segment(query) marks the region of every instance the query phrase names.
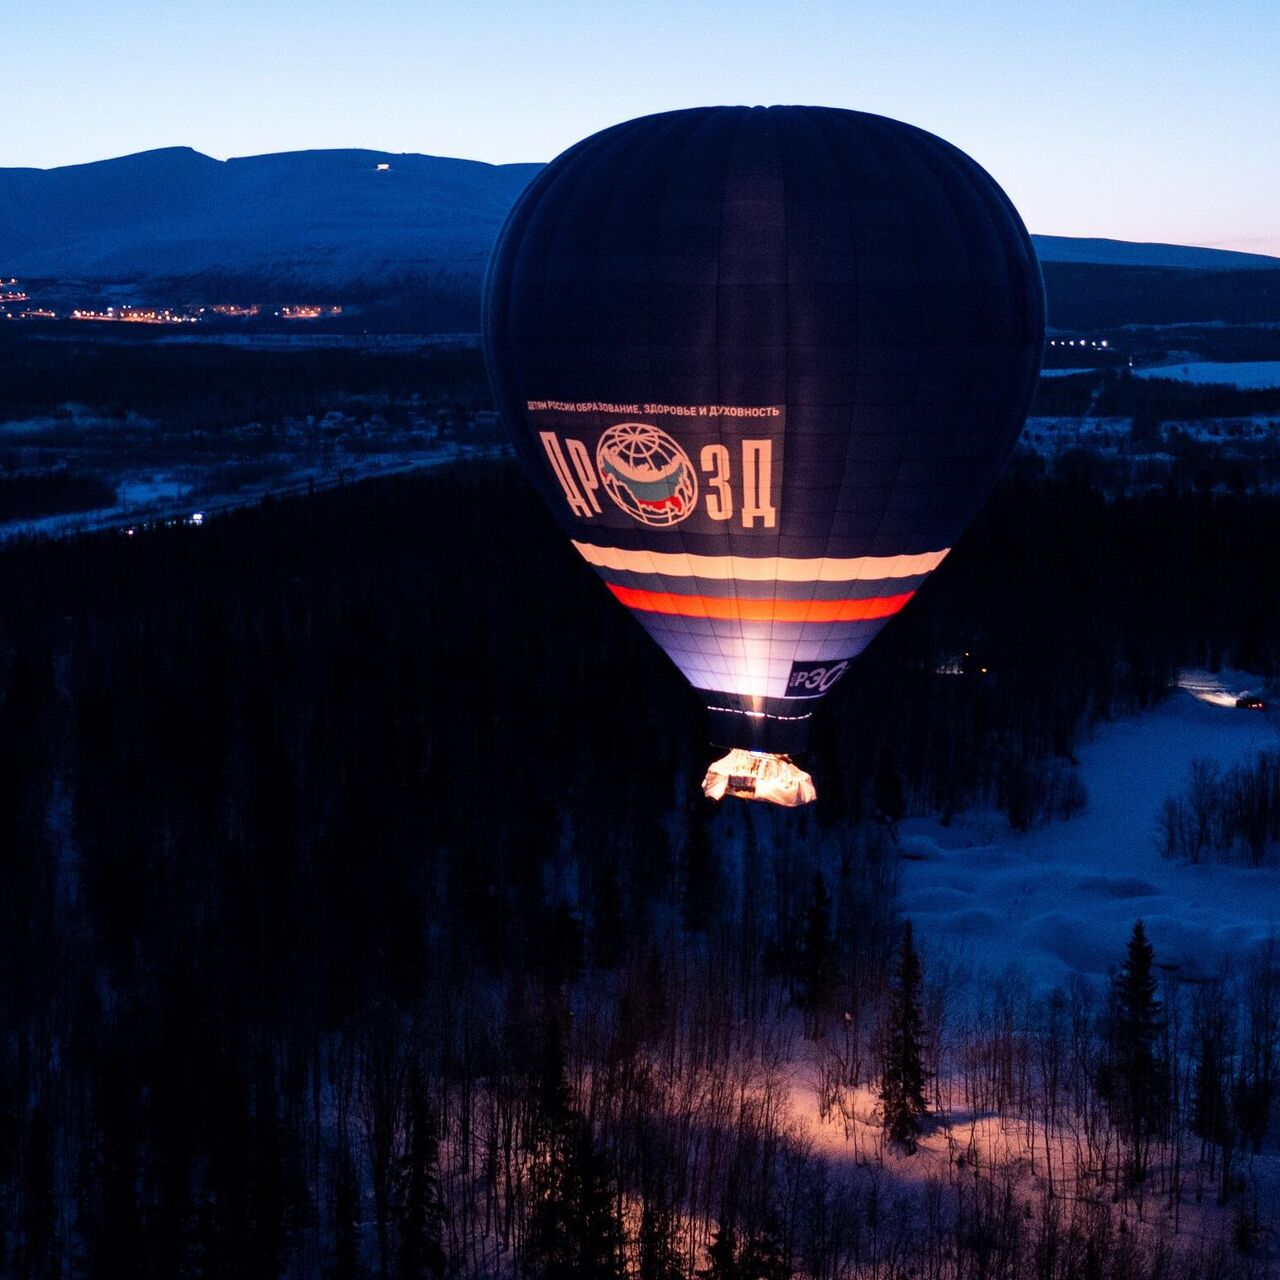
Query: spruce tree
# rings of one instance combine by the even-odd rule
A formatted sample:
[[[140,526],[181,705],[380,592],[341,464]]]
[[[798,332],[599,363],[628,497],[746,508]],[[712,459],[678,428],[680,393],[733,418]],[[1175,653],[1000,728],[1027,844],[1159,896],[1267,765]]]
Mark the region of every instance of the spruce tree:
[[[1230,1118],[1226,1091],[1223,1078],[1224,1066],[1221,1044],[1221,1036],[1217,1027],[1207,1027],[1200,1030],[1194,1077],[1192,1131],[1206,1143],[1224,1146],[1231,1140]]]
[[[696,809],[691,816],[684,853],[683,918],[685,929],[692,933],[705,931],[711,921],[716,897],[717,861],[712,841],[708,817],[702,809]]]
[[[638,1240],[639,1280],[685,1280],[677,1243],[675,1225],[670,1209],[651,1195],[647,1195],[643,1202]]]
[[[874,775],[874,807],[878,818],[885,824],[896,845],[897,839],[897,825],[905,814],[905,798],[900,777],[891,751],[887,747],[881,753]]]
[[[791,1280],[793,1273],[785,1258],[784,1251],[775,1226],[772,1222],[766,1222],[760,1229],[752,1233],[738,1260],[738,1272],[744,1280]]]
[[[395,1214],[399,1229],[398,1275],[403,1280],[421,1280],[425,1277],[440,1277],[446,1272],[443,1244],[444,1210],[439,1175],[439,1138],[419,1066],[415,1061],[408,1090],[405,1145],[395,1171]]]
[[[1168,1070],[1159,1055],[1159,1039],[1164,1027],[1163,1006],[1157,997],[1153,950],[1141,920],[1136,921],[1129,941],[1125,960],[1112,980],[1109,1058],[1099,1085],[1117,1127],[1131,1144],[1131,1171],[1135,1183],[1145,1178],[1151,1141],[1157,1132],[1164,1113]]]
[[[708,1249],[708,1266],[695,1272],[697,1280],[741,1280],[742,1273],[738,1265],[736,1236],[732,1227],[722,1223],[718,1226]]]
[[[549,1026],[541,1077],[538,1083],[533,1182],[534,1203],[523,1248],[524,1262],[528,1274],[541,1280],[577,1280],[578,1276],[605,1280],[622,1275],[623,1243],[615,1210],[616,1187],[604,1156],[597,1149],[590,1123],[572,1106],[564,1074],[563,1040],[558,1023],[554,1018]]]
[[[331,1280],[355,1280],[360,1274],[360,1200],[359,1177],[349,1143],[341,1136],[339,1147],[334,1159],[332,1182],[332,1219],[333,1251],[331,1265],[327,1273]]]
[[[553,1128],[550,1145],[535,1176],[535,1201],[523,1255],[528,1273],[542,1280],[578,1280],[582,1277],[603,1280],[623,1275],[622,1240],[615,1212],[616,1188],[604,1159],[595,1144],[589,1122],[572,1110]]]
[[[910,1155],[917,1150],[922,1118],[928,1111],[924,1095],[926,1075],[923,1064],[923,1021],[921,1009],[922,971],[914,946],[912,925],[908,919],[904,924],[892,989],[880,1095],[883,1108],[885,1128],[890,1140]]]
[[[613,970],[621,964],[626,952],[627,940],[626,922],[620,885],[615,866],[605,866],[600,872],[595,882],[595,897],[590,938],[593,964],[599,968]]]
[[[815,872],[811,896],[804,918],[796,963],[796,973],[798,980],[797,1002],[808,1011],[820,1007],[826,994],[830,976],[832,943],[830,897],[821,874]]]

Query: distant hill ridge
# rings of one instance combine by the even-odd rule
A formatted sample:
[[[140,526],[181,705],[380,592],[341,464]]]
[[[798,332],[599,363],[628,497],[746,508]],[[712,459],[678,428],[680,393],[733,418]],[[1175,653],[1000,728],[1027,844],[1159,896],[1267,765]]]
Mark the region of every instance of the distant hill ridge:
[[[1188,246],[1153,242],[1135,242],[1098,238],[1079,238],[1034,234],[1032,238],[1042,262],[1223,271],[1233,270],[1280,269],[1280,257],[1207,247]]]
[[[0,272],[29,277],[111,281],[205,277],[252,279],[268,284],[307,284],[342,289],[391,285],[432,274],[478,275],[505,214],[541,164],[496,165],[454,158],[364,150],[313,150],[217,160],[183,146],[55,169],[0,168]],[[1223,271],[1280,266],[1280,259],[1217,249],[1035,235],[1042,261]]]
[[[161,279],[216,275],[345,287],[400,280],[445,269],[479,272],[508,209],[540,166],[536,164],[495,165],[451,158],[357,150],[304,151],[218,161],[188,148],[168,148],[104,161],[47,170],[0,168],[0,271],[21,276],[95,280]]]

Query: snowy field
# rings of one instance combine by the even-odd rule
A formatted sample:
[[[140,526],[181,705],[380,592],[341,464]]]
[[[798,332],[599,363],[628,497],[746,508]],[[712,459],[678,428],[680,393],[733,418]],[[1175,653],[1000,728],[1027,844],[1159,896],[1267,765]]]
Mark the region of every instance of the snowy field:
[[[1280,387],[1280,361],[1246,361],[1236,362],[1189,361],[1180,363],[1129,369],[1135,377],[1169,379],[1203,385],[1225,385],[1243,389],[1264,389]],[[1110,370],[1091,367],[1072,367],[1068,368],[1045,368],[1040,371],[1040,378],[1070,377],[1091,374],[1099,375]]]
[[[1069,449],[1085,449],[1098,454],[1113,452],[1131,436],[1132,422],[1130,418],[1108,417],[1029,417],[1019,438],[1019,448],[1050,457]]]
[[[1256,389],[1280,387],[1280,361],[1255,361],[1251,362],[1196,362],[1132,369],[1136,377],[1173,379],[1203,385],[1228,385],[1243,389]]]
[[[916,819],[903,824],[902,912],[912,918],[932,957],[952,957],[977,978],[1019,966],[1039,991],[1065,986],[1074,972],[1100,982],[1121,958],[1134,921],[1143,918],[1160,965],[1176,965],[1186,979],[1213,974],[1280,929],[1280,870],[1177,864],[1163,859],[1154,844],[1157,816],[1164,797],[1186,790],[1192,760],[1206,757],[1228,765],[1280,743],[1280,720],[1275,713],[1239,710],[1208,697],[1224,689],[1203,679],[1198,694],[1182,688],[1159,708],[1143,716],[1103,726],[1079,754],[1081,775],[1089,796],[1085,814],[1019,835],[994,815],[967,815],[944,827],[935,820]]]

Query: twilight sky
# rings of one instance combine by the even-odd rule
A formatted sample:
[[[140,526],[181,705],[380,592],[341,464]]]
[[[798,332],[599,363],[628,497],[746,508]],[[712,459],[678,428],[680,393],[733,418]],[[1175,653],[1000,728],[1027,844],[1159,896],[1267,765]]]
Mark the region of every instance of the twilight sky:
[[[819,103],[880,112],[933,130],[970,153],[1005,187],[1033,232],[1224,246],[1280,255],[1280,4],[1275,0],[1113,0],[1109,3],[881,0],[628,0],[339,0],[0,0],[0,41],[6,74],[0,166],[54,167],[168,145],[189,145],[220,158],[271,151],[356,146],[507,162],[549,159],[583,135],[637,114],[708,103]]]

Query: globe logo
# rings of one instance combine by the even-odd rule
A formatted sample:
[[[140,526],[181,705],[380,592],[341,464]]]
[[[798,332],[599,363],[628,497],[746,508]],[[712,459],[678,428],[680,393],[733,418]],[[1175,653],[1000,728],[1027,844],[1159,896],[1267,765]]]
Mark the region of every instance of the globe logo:
[[[653,425],[640,423],[621,423],[607,429],[597,442],[596,465],[603,487],[615,504],[634,519],[651,526],[665,527],[679,523],[693,511],[697,497],[697,477],[689,457],[671,435]]]

